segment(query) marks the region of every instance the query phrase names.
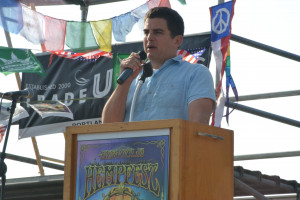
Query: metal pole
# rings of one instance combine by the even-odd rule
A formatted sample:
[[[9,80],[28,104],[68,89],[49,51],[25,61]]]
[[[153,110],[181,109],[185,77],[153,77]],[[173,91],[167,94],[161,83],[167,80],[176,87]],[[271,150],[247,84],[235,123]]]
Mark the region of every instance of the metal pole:
[[[32,164],[37,165],[37,160],[30,158],[28,158],[24,157],[11,154],[6,153],[6,158],[8,159],[17,161],[22,162],[29,164]],[[64,166],[62,165],[60,165],[48,162],[42,161],[41,161],[43,166],[46,167],[58,170],[64,171]]]
[[[249,193],[249,194],[254,196],[257,200],[268,200],[268,198],[267,198],[262,194],[260,193],[256,190],[246,184],[238,179],[239,178],[234,178],[234,182],[237,187],[244,191]]]
[[[259,94],[249,95],[239,96],[239,102],[242,101],[252,100],[265,99],[272,98],[283,97],[296,96],[300,96],[300,90],[295,90],[293,91],[278,92],[270,93]],[[236,97],[229,97],[229,100],[233,102],[236,101],[235,98]]]
[[[232,34],[231,35],[231,40],[256,48],[271,53],[293,60],[300,62],[300,56],[298,55],[287,52],[273,47],[248,39]]]
[[[243,105],[231,102],[230,100],[229,102],[229,107],[252,114],[259,116],[276,121],[290,125],[300,128],[300,121],[298,121],[284,117],[270,113],[260,110],[256,109]]]
[[[234,161],[252,160],[261,159],[276,158],[291,157],[295,157],[300,156],[300,151],[293,151],[289,152],[280,152],[270,153],[256,154],[244,155],[234,156]]]

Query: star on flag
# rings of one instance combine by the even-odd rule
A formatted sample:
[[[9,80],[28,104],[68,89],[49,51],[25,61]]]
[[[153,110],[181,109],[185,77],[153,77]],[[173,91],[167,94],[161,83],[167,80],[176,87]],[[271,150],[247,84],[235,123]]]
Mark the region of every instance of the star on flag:
[[[177,55],[181,55],[183,56],[183,60],[184,60],[191,63],[197,63],[197,61],[201,59],[201,57],[205,51],[207,49],[203,48],[191,48],[193,49],[184,50],[182,49],[177,51]]]

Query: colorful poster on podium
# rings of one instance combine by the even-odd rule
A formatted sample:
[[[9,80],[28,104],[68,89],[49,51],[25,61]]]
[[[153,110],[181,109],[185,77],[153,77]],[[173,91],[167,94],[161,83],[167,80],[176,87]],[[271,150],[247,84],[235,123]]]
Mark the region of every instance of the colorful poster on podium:
[[[169,135],[160,135],[144,136],[136,133],[134,137],[118,138],[119,137],[100,139],[95,138],[91,139],[78,140],[77,164],[76,181],[76,200],[126,200],[145,200],[149,199],[154,200],[167,200],[168,196],[169,144]],[[124,135],[128,136],[128,134],[119,134]]]

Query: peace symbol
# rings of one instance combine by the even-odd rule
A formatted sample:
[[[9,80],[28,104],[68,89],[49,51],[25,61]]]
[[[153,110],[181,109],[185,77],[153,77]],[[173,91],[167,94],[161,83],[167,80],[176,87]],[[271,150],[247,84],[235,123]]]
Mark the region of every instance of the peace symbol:
[[[230,14],[229,10],[225,8],[222,8],[218,10],[217,9],[216,14],[212,21],[212,29],[215,33],[220,34],[226,31],[227,27],[228,27],[230,18]],[[227,19],[225,22],[222,16],[224,15],[226,17],[227,15]]]

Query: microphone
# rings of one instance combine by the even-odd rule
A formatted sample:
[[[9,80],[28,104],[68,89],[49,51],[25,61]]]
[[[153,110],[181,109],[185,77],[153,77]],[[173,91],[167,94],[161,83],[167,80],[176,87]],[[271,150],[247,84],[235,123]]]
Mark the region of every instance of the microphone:
[[[134,71],[130,68],[126,68],[118,78],[117,81],[118,84],[123,84],[127,79],[133,72]],[[138,53],[140,57],[139,61],[140,60],[141,61],[146,59],[147,57],[146,53],[143,51],[139,51]]]
[[[27,98],[31,98],[33,95],[33,90],[29,89],[25,89],[25,90],[16,91],[8,92],[4,93],[5,96],[15,98],[23,97]]]
[[[152,76],[153,72],[153,70],[152,65],[150,61],[148,61],[144,64],[143,65],[143,73],[140,79],[141,80],[144,82],[146,81],[144,80],[148,77]]]

